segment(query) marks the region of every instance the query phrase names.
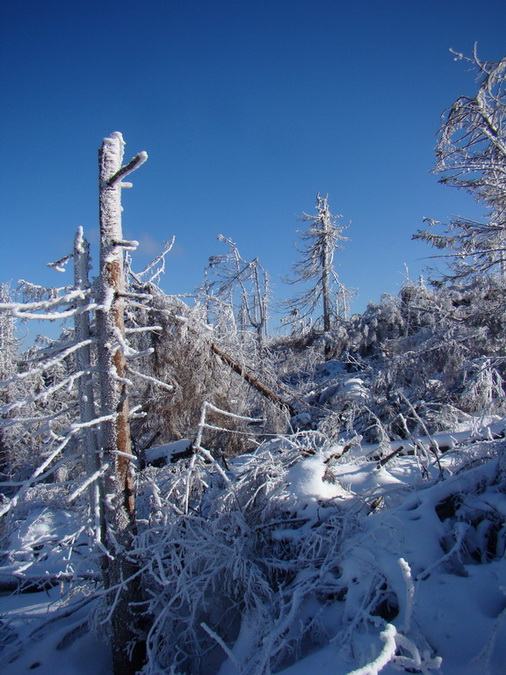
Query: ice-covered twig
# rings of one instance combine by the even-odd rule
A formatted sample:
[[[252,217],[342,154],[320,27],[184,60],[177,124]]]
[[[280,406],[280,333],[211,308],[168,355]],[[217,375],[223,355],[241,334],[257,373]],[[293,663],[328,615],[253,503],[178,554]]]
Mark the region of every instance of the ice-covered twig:
[[[144,380],[154,385],[162,388],[168,391],[173,392],[175,388],[175,386],[164,382],[152,376],[145,374],[133,369],[129,366],[127,366],[127,371],[131,374]]]
[[[210,410],[217,413],[222,414],[233,419],[236,419],[249,422],[263,423],[265,420],[261,418],[254,418],[246,416],[236,414],[226,410],[219,408],[208,402],[204,403],[206,410]]]
[[[406,397],[402,390],[399,389],[397,392],[398,394],[406,404],[412,413],[417,422],[419,423],[425,434],[429,440],[429,444],[430,448],[436,459],[440,473],[441,477],[443,477],[443,472],[442,467],[440,461],[440,456],[439,447],[437,443],[433,438],[430,433],[425,423],[418,414],[410,400]]]
[[[101,468],[90,476],[73,492],[69,495],[67,499],[68,503],[71,503],[86,490],[85,489],[97,480],[108,470],[109,466],[106,462]]]
[[[230,478],[226,474],[216,461],[216,460],[209,451],[201,446],[198,446],[197,449],[204,457],[214,465],[217,470],[227,483],[230,482]]]
[[[135,240],[114,240],[110,243],[115,247],[123,249],[127,251],[133,251],[137,249],[139,245],[139,242]]]
[[[136,155],[127,165],[123,166],[107,181],[107,184],[110,188],[116,186],[120,180],[128,175],[134,171],[147,161],[148,155],[146,151],[142,151]],[[123,187],[130,187],[129,183],[123,185]]]
[[[197,458],[197,454],[193,454],[191,458],[187,473],[185,484],[185,492],[183,500],[183,510],[185,515],[187,515],[189,511],[189,507],[190,495],[193,472]]]
[[[54,440],[60,440],[55,435],[50,424],[52,421],[64,416],[68,413],[74,411],[77,405],[76,403],[72,403],[72,404],[54,413],[45,415],[25,417],[18,416],[11,418],[4,419],[0,418],[0,426],[5,428],[14,427],[21,425],[25,426],[24,432],[28,432],[32,425],[40,425],[38,429],[38,435],[45,433],[49,434]]]
[[[411,656],[396,655],[391,664],[397,669],[403,669],[407,672],[419,672],[428,675],[434,670],[439,669],[442,663],[442,658],[438,656],[433,657],[425,650],[421,653],[417,646],[403,634],[397,633],[395,639],[397,646],[405,653],[410,653]]]
[[[93,426],[97,426],[105,422],[111,421],[116,416],[112,415],[104,415],[106,416],[97,417],[91,420],[85,422],[79,423],[72,423],[71,428],[72,432],[75,432],[81,429],[88,428]]]
[[[73,254],[71,253],[53,262],[47,264],[47,266],[52,268],[59,272],[65,272],[65,267],[68,262],[73,259]]]
[[[69,304],[78,299],[84,299],[89,296],[90,291],[79,289],[73,289],[66,294],[50,300],[27,303],[0,303],[0,311],[6,311],[13,312],[22,309],[28,311],[45,310],[54,308],[62,305]]]
[[[118,326],[114,326],[114,336],[118,342],[124,356],[127,357],[134,355],[137,353],[135,349],[131,348],[128,344],[123,335],[122,332]]]
[[[142,280],[142,277],[158,265],[159,265],[158,269],[154,273],[149,279],[149,283],[153,283],[154,284],[165,270],[165,258],[172,248],[174,244],[175,238],[173,235],[169,241],[164,242],[164,248],[162,252],[150,263],[146,266],[144,270],[137,275],[140,280]]]
[[[251,431],[244,431],[232,429],[229,429],[225,427],[204,423],[203,428],[215,430],[237,435],[247,435],[247,436],[251,435]],[[261,434],[267,436],[273,436],[277,437],[279,434]]]
[[[126,290],[118,293],[118,297],[121,297],[127,299],[148,300],[148,301],[152,300],[153,295],[146,293],[140,293]],[[146,327],[147,330],[151,327]]]
[[[40,465],[24,483],[20,490],[15,494],[11,500],[0,509],[0,517],[4,515],[14,507],[31,486],[41,475],[56,457],[62,452],[73,436],[75,432],[71,431],[58,447],[50,453],[46,460]]]
[[[358,669],[349,672],[347,675],[376,675],[395,657],[396,649],[396,643],[395,638],[397,634],[396,628],[391,624],[387,623],[385,630],[380,633],[379,638],[386,644],[376,659],[370,663]]]
[[[146,332],[154,332],[156,331],[161,332],[164,328],[160,325],[155,325],[151,326],[146,326],[127,328],[125,330],[125,334],[130,334]]]
[[[77,350],[87,345],[92,344],[92,339],[74,344],[63,350],[53,359],[46,360],[38,366],[30,369],[23,373],[18,373],[13,377],[0,383],[1,386],[17,381],[21,380],[32,375],[37,374],[49,369],[53,366],[64,360],[64,359],[72,354]]]
[[[218,636],[216,632],[211,629],[205,622],[201,622],[200,625],[212,639],[216,641],[236,668],[240,671],[241,667],[239,662],[235,656],[222,639]]]
[[[262,650],[263,654],[260,663],[260,672],[267,671],[268,666],[275,654],[282,650],[282,646],[279,641],[286,633],[292,624],[299,609],[302,599],[301,589],[297,587],[293,592],[290,599],[290,603],[288,612],[282,614],[280,619],[273,628],[269,634],[265,636],[262,645]]]
[[[96,371],[96,368],[90,368],[90,369],[74,373],[54,385],[49,387],[33,397],[17,400],[7,405],[0,407],[0,414],[7,414],[14,410],[36,402],[40,400],[44,401],[48,397],[67,386],[71,387],[75,381],[84,376],[89,375]],[[0,388],[1,386],[5,383],[0,383]]]
[[[131,461],[135,461],[138,459],[136,455],[117,450],[114,450],[111,452],[115,455],[123,457],[128,459]]]
[[[121,331],[118,327],[114,327],[114,335],[117,340],[123,354],[125,358],[130,360],[140,358],[144,356],[148,356],[153,353],[154,349],[151,347],[141,351],[137,351],[130,346],[125,339]]]
[[[100,306],[94,302],[87,305],[75,307],[71,309],[60,312],[55,312],[43,314],[40,314],[32,312],[28,312],[21,310],[13,310],[12,315],[16,318],[27,320],[32,319],[53,321],[68,318],[96,309]]]
[[[25,301],[30,302],[40,302],[46,300],[54,301],[58,299],[62,293],[66,293],[75,289],[69,286],[55,287],[48,287],[34,284],[23,279],[18,279],[18,285],[16,291],[21,294]]]

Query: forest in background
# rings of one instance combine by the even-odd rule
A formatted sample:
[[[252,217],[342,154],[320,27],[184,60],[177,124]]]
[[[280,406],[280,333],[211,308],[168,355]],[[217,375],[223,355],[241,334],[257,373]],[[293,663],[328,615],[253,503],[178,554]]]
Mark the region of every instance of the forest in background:
[[[345,672],[375,673],[395,664],[406,672],[433,672],[441,667],[437,648],[412,623],[414,590],[440,565],[458,575],[467,564],[491,565],[504,558],[506,534],[504,435],[505,398],[506,62],[486,63],[470,58],[480,76],[475,97],[460,97],[444,115],[434,166],[441,182],[471,192],[488,213],[484,223],[458,217],[445,224],[430,222],[414,236],[433,245],[448,265],[442,278],[406,280],[398,296],[385,295],[359,315],[348,316],[350,292],[335,272],[334,256],[346,240],[345,229],[331,212],[328,197],[317,195],[315,214],[303,214],[300,253],[289,281],[298,292],[284,304],[288,336],[269,335],[269,277],[258,259],[244,260],[235,242],[220,235],[223,253],[212,256],[193,302],[162,292],[159,282],[172,241],[144,271],[135,272],[135,241],[124,241],[121,230],[121,190],[132,185],[124,180],[148,159],[142,152],[123,165],[124,141],[117,131],[104,140],[100,156],[101,243],[97,277],[90,278],[89,246],[80,228],[70,254],[51,265],[73,268],[73,284],[59,288],[42,288],[25,281],[16,289],[1,285],[0,324],[2,543],[1,591],[20,594],[61,587],[64,598],[58,615],[91,607],[78,626],[108,626],[113,673],[269,673],[289,668],[339,635]],[[413,481],[403,487],[377,484],[367,493],[353,489],[340,476],[351,463],[365,471],[400,471],[407,461],[417,469],[416,490],[435,490],[426,501],[444,528],[429,546],[437,550],[430,562],[399,560],[405,587],[401,594],[378,558],[376,571],[357,579],[344,552],[368,529],[371,516],[381,516],[413,498]],[[30,319],[65,322],[59,339],[38,338],[27,350],[20,349],[16,325]],[[3,616],[0,648],[14,668],[27,642],[16,620]],[[298,465],[320,481],[308,499],[307,484],[290,497]],[[35,516],[48,524],[32,539],[18,535]],[[343,628],[330,634],[327,614]],[[371,658],[371,644],[379,635],[383,644]]]

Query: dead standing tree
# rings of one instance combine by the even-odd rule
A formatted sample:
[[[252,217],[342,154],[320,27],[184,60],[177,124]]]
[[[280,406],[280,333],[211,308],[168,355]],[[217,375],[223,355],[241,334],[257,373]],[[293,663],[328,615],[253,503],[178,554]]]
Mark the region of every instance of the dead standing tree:
[[[99,155],[100,225],[100,255],[99,306],[96,313],[97,337],[97,356],[100,378],[101,446],[104,465],[108,465],[104,478],[104,493],[105,545],[107,552],[103,560],[105,586],[116,591],[111,610],[112,648],[114,673],[136,673],[143,665],[143,648],[136,648],[130,656],[126,650],[134,644],[140,645],[138,633],[135,629],[135,617],[132,612],[132,602],[139,600],[140,586],[135,563],[129,557],[135,531],[135,503],[133,477],[131,465],[132,458],[124,344],[124,306],[125,288],[123,264],[125,250],[136,248],[136,242],[123,241],[121,218],[121,189],[132,185],[121,180],[147,160],[147,153],[141,152],[128,164],[123,167],[124,141],[119,131],[104,139]]]
[[[269,277],[257,258],[249,262],[242,257],[235,243],[231,239],[219,234],[218,240],[229,245],[230,249],[228,253],[209,257],[208,269],[206,267],[205,296],[204,301],[209,313],[210,308],[215,304],[215,315],[219,316],[224,307],[228,307],[235,318],[235,322],[239,329],[239,339],[243,341],[248,330],[252,328],[255,332],[258,356],[262,354],[267,329],[269,290]]]
[[[284,305],[290,310],[293,317],[298,317],[291,322],[312,317],[320,302],[322,314],[316,321],[321,321],[324,333],[330,331],[339,317],[346,318],[350,297],[354,294],[342,285],[334,268],[334,252],[342,247],[340,242],[349,240],[342,233],[347,228],[337,225],[337,216],[331,214],[327,198],[318,194],[316,198],[317,213],[315,215],[303,214],[300,220],[309,222],[307,229],[302,232],[301,238],[307,245],[299,250],[303,257],[292,266],[293,278],[286,280],[291,284],[310,284],[309,289],[292,299],[286,301]]]

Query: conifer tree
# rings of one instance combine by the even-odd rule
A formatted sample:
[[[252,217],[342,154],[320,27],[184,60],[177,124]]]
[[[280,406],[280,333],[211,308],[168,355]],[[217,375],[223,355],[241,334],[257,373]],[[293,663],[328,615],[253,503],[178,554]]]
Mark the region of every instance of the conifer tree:
[[[447,278],[456,279],[495,270],[506,278],[506,57],[497,62],[483,62],[479,60],[475,49],[473,58],[458,57],[472,63],[479,75],[479,86],[475,97],[460,96],[444,114],[436,154],[437,160],[434,172],[441,174],[440,183],[466,190],[487,209],[487,219],[483,222],[460,217],[453,218],[448,224],[443,224],[443,233],[433,230],[419,230],[413,238],[424,240],[441,250],[449,250],[452,271]],[[432,226],[441,224],[427,217],[426,222]]]
[[[338,317],[346,318],[351,291],[345,288],[334,269],[334,252],[342,247],[340,242],[349,240],[343,233],[346,227],[340,227],[337,223],[338,216],[331,214],[327,198],[318,194],[316,198],[317,213],[313,215],[304,213],[300,220],[310,223],[301,238],[307,245],[300,250],[302,258],[292,266],[293,278],[287,280],[289,284],[311,283],[311,288],[285,303],[294,317],[299,319],[311,317],[321,302],[321,319],[325,333],[330,330]]]

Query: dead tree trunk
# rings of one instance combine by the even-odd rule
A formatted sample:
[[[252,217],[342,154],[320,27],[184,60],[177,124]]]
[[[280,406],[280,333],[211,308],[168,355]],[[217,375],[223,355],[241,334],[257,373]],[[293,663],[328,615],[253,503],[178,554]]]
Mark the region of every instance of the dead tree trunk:
[[[291,416],[296,415],[296,411],[289,402],[283,399],[247,370],[238,361],[222,350],[215,343],[210,343],[211,350],[227,365],[236,373],[242,377],[245,381],[263,396],[281,408],[287,410]]]
[[[81,374],[78,380],[78,387],[80,422],[86,425],[96,418],[95,399],[92,374],[92,349],[89,310],[84,308],[90,303],[88,295],[90,289],[89,274],[90,264],[89,245],[84,237],[82,227],[79,227],[74,242],[73,258],[74,264],[74,284],[75,288],[83,291],[83,295],[77,302],[77,306],[82,309],[75,314],[74,321],[76,341],[82,345],[76,354],[76,371]],[[94,524],[95,540],[100,543],[104,543],[105,535],[105,526],[103,508],[103,493],[101,481],[94,480],[89,487],[90,509]],[[83,427],[82,447],[88,476],[96,474],[101,468],[101,461],[96,426]]]
[[[125,359],[122,349],[124,342],[124,250],[135,247],[135,243],[123,241],[121,221],[121,189],[131,185],[120,181],[148,159],[146,153],[140,153],[127,166],[122,166],[124,147],[122,135],[115,131],[109,138],[105,138],[99,154],[100,226],[100,257],[99,306],[96,313],[97,333],[97,354],[100,382],[101,416],[106,418],[101,427],[101,445],[104,461],[108,467],[104,479],[105,497],[104,509],[106,533],[105,544],[108,554],[104,559],[103,567],[105,584],[111,591],[111,600],[114,604],[111,617],[113,666],[115,674],[130,675],[141,669],[144,659],[144,649],[136,628],[136,618],[131,604],[140,600],[140,588],[136,565],[129,556],[135,529],[135,505],[131,447]],[[128,654],[126,649],[132,649],[132,645],[138,645]]]

